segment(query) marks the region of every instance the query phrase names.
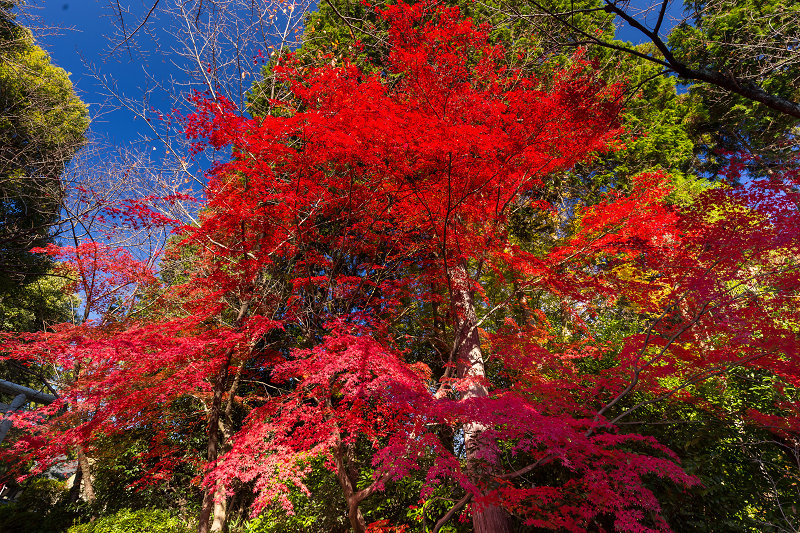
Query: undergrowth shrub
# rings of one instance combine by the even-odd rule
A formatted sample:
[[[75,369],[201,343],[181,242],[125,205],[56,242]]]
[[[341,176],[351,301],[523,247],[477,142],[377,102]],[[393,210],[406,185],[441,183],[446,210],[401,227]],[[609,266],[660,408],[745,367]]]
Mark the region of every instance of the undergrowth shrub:
[[[66,533],[192,533],[193,529],[184,524],[181,520],[165,510],[155,509],[148,509],[134,510],[124,509],[112,514],[98,518],[92,522],[73,526],[68,529]]]

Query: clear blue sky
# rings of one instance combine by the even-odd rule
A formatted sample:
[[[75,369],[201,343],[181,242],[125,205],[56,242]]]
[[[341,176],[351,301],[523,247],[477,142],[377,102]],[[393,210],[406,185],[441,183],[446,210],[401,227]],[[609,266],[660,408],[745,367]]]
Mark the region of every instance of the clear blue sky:
[[[141,138],[141,134],[147,134],[148,130],[126,110],[120,110],[100,115],[100,104],[107,100],[104,89],[91,74],[92,68],[110,80],[114,80],[120,90],[130,97],[139,97],[147,86],[147,73],[158,79],[164,79],[176,72],[167,61],[165,54],[130,54],[117,52],[110,57],[111,43],[117,33],[107,0],[33,0],[29,2],[33,16],[39,17],[44,26],[58,28],[59,35],[46,35],[38,39],[56,64],[71,73],[71,79],[81,98],[90,105],[90,114],[93,120],[92,129],[115,143],[127,143]],[[134,16],[143,17],[145,0],[135,0],[131,2]],[[154,105],[162,104],[168,108],[169,102],[155,100]],[[158,25],[158,19],[149,20],[150,26]]]

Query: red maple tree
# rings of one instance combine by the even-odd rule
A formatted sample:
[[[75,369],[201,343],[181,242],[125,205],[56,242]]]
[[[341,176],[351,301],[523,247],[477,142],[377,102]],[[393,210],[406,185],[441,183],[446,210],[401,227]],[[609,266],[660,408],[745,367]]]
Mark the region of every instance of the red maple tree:
[[[390,26],[390,56],[380,73],[366,73],[350,62],[313,67],[288,59],[277,67],[292,96],[271,116],[248,119],[227,102],[196,96],[197,112],[186,119],[188,135],[233,155],[210,172],[205,213],[199,226],[183,228],[183,241],[171,253],[191,256],[180,283],[163,296],[159,312],[111,326],[86,324],[16,341],[8,357],[51,359],[63,367],[81,362],[81,377],[46,414],[28,417],[32,435],[18,439],[15,450],[55,458],[68,447],[139,424],[158,424],[166,406],[182,396],[194,396],[206,407],[208,430],[206,494],[198,531],[219,527],[232,480],[253,481],[257,494],[255,511],[303,486],[310,458],[323,457],[339,482],[354,532],[368,529],[359,504],[389,484],[424,469],[423,501],[437,484],[451,486],[465,495],[432,526],[434,532],[468,507],[475,532],[508,532],[511,513],[530,526],[571,531],[608,527],[618,531],[669,531],[646,480],[656,475],[686,487],[697,482],[681,470],[676,455],[650,437],[620,431],[616,423],[653,402],[676,398],[697,401],[692,386],[743,364],[766,369],[788,386],[799,386],[794,298],[798,290],[795,192],[765,184],[709,190],[684,209],[668,203],[669,179],[657,173],[640,175],[624,190],[609,183],[598,200],[557,206],[545,193],[559,175],[615,147],[622,88],[603,83],[580,55],[546,81],[513,67],[509,52],[489,38],[489,29],[462,19],[458,10],[425,3],[391,6],[383,14]],[[637,327],[615,343],[605,340],[595,326],[602,314],[619,307],[628,309]],[[548,219],[555,235],[523,238],[515,229],[515,212]],[[359,485],[358,443],[371,446],[372,483]],[[242,385],[249,372],[267,376],[275,394],[256,394]],[[562,325],[528,299],[533,293],[559,307]],[[245,422],[237,428],[231,414],[237,402],[250,408]],[[542,469],[560,472],[533,484],[525,476]]]

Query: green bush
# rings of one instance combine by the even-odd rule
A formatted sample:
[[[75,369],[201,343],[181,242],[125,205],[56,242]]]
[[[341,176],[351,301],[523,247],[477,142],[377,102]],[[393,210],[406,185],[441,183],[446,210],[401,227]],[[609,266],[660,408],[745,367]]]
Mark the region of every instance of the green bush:
[[[57,480],[48,478],[34,478],[25,483],[23,490],[18,497],[15,504],[20,508],[40,513],[46,513],[52,509],[66,493],[65,483]]]
[[[126,508],[116,513],[99,518],[92,522],[73,526],[68,529],[66,533],[191,533],[192,529],[188,527],[178,518],[172,515],[168,511],[156,509],[144,509],[133,511]]]
[[[45,478],[32,478],[23,484],[23,490],[15,502],[0,506],[0,533],[62,533],[77,517],[79,513],[78,505],[74,504],[70,505],[66,501],[67,491],[63,483],[56,480]]]

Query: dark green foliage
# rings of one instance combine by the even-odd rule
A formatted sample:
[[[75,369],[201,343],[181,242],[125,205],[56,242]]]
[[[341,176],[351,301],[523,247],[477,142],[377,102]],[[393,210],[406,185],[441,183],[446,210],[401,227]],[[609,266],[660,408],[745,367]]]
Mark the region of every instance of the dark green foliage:
[[[78,302],[72,297],[64,293],[64,288],[68,281],[64,277],[46,274],[35,278],[15,290],[10,290],[3,295],[0,301],[0,330],[6,331],[25,332],[41,331],[54,324],[71,321]]]
[[[159,467],[159,460],[168,458],[152,455],[153,437],[143,430],[100,443],[98,448],[102,454],[98,459],[93,470],[93,485],[97,498],[93,505],[98,514],[105,515],[129,510],[136,511],[147,509],[178,509],[187,514],[193,513],[200,498],[199,489],[191,481],[198,473],[187,464],[181,462],[179,457],[177,466],[172,466],[173,471],[165,474]],[[184,434],[181,439],[188,449],[193,437],[197,439],[195,446],[199,448],[202,443],[199,435]],[[164,442],[163,450],[167,450],[171,442]]]
[[[775,400],[776,388],[771,376],[754,374],[751,370],[739,369],[730,376],[709,381],[692,392],[700,399],[696,405],[678,401],[646,406],[620,424],[623,429],[652,436],[678,454],[687,473],[698,477],[702,485],[688,490],[681,490],[669,483],[654,479],[652,488],[658,497],[663,509],[663,515],[675,532],[684,533],[749,533],[781,531],[780,527],[786,527],[784,512],[793,520],[799,474],[797,470],[798,451],[791,442],[752,423],[746,416],[750,408],[770,412]],[[636,401],[647,400],[644,396],[629,400],[620,410],[628,409]]]
[[[63,482],[46,478],[33,478],[23,484],[21,493],[15,502],[0,506],[0,533],[62,533],[80,517],[83,505],[69,504],[68,499],[68,493]]]
[[[678,59],[693,68],[707,68],[722,72],[741,83],[758,85],[767,92],[794,102],[800,101],[800,61],[797,50],[800,33],[800,4],[781,0],[686,0],[685,7],[690,20],[671,31],[669,43]],[[797,151],[797,119],[771,110],[765,106],[711,84],[697,83],[691,85],[689,90],[705,106],[691,126],[704,164],[701,168],[715,173],[724,163],[726,153],[742,150],[758,155],[758,161],[752,161],[751,172],[768,173],[790,164]]]
[[[11,10],[16,2],[5,1],[0,4],[0,295],[7,295],[29,283],[48,268],[49,262],[38,254],[30,254],[29,249],[48,243],[60,215],[64,194],[61,176],[76,150],[84,143],[88,120],[86,107],[75,94],[67,73],[52,64],[46,52],[37,46],[30,31],[18,25]]]

